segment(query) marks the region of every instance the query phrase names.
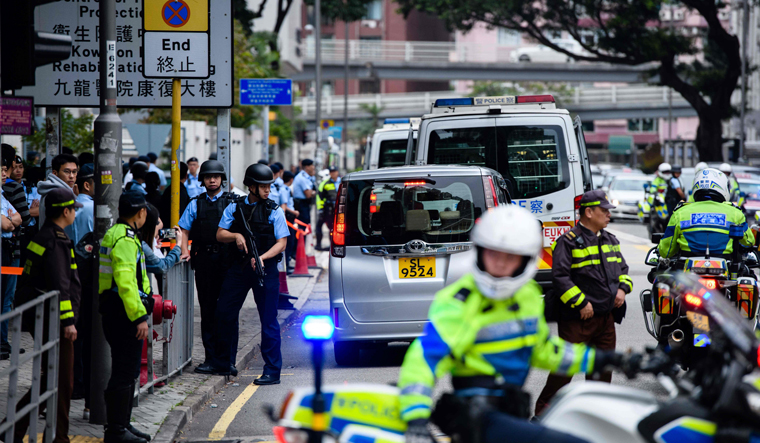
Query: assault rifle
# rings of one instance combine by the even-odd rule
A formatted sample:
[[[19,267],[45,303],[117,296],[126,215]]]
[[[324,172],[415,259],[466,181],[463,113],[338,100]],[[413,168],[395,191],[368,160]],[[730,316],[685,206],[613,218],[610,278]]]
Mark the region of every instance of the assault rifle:
[[[251,259],[255,259],[256,265],[254,269],[255,274],[259,283],[259,285],[264,286],[264,278],[266,274],[255,243],[253,240],[254,236],[248,222],[242,209],[242,205],[245,204],[242,200],[237,204],[237,211],[239,211],[244,230],[242,234],[246,241],[246,245],[248,252],[246,256],[244,265],[250,265]]]

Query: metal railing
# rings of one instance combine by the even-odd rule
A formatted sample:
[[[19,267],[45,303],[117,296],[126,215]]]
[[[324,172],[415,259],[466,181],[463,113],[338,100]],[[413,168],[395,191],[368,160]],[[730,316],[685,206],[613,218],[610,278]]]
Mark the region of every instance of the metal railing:
[[[614,85],[607,87],[588,87],[582,86],[558,93],[553,93],[558,102],[557,107],[612,106],[619,104],[640,104],[644,106],[650,106],[655,104],[668,105],[668,87],[638,85],[618,86]],[[464,97],[461,93],[442,91],[443,92],[367,94],[348,95],[348,112],[353,115],[369,114],[362,109],[363,105],[370,106],[374,105],[386,112],[395,111],[403,111],[410,115],[414,114],[419,115],[430,112],[432,103],[439,98],[447,98]],[[343,114],[344,104],[343,96],[333,96],[327,95],[322,98],[322,117]],[[299,100],[302,116],[314,116],[316,109],[316,103],[314,97],[303,96]],[[673,104],[683,105],[687,102],[678,93],[674,92],[673,97]]]
[[[160,350],[155,347],[156,340],[148,340],[148,346],[147,383],[139,387],[139,393],[154,393],[155,385],[165,381],[176,374],[181,374],[185,367],[192,363],[194,316],[194,274],[189,262],[180,262],[165,273],[162,280],[162,292],[164,300],[171,300],[177,308],[177,312],[172,320],[163,319],[161,326]],[[161,361],[161,373],[154,379],[154,363],[157,359]],[[154,329],[151,312],[149,338],[153,337]]]
[[[349,61],[388,61],[426,63],[464,62],[497,63],[510,62],[510,53],[517,48],[512,46],[492,45],[466,42],[438,42],[422,41],[416,42],[381,40],[348,40]],[[345,40],[321,40],[322,61],[344,62],[346,44]],[[313,39],[308,39],[305,45],[305,60],[311,60],[315,59],[315,47]]]
[[[25,416],[29,415],[28,443],[37,443],[37,423],[41,405],[46,404],[44,443],[51,443],[55,436],[56,424],[59,339],[59,291],[52,291],[40,295],[34,299],[0,316],[0,322],[9,320],[9,332],[12,337],[12,349],[9,366],[0,371],[0,381],[8,376],[8,389],[5,421],[0,424],[0,435],[4,435],[4,442],[14,442],[15,425]],[[16,410],[19,399],[18,387],[20,368],[32,360],[31,401],[20,410]],[[22,355],[18,353],[21,347],[22,321],[25,314],[33,312],[34,321],[33,350]],[[42,392],[42,375],[46,376],[45,388]],[[43,362],[46,366],[42,372]]]

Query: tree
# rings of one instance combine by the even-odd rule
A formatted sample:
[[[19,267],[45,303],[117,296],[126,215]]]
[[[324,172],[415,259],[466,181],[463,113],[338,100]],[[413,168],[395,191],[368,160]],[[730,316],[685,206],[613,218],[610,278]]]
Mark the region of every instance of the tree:
[[[521,32],[540,43],[579,61],[600,62],[633,66],[652,63],[656,66],[650,73],[651,77],[658,76],[659,84],[671,87],[693,106],[698,115],[700,124],[697,133],[696,144],[702,161],[721,161],[722,122],[735,114],[730,101],[740,75],[741,63],[738,38],[725,29],[718,17],[718,12],[727,5],[719,0],[681,0],[679,4],[666,0],[550,0],[521,1],[513,0],[397,0],[406,15],[414,9],[438,15],[452,29],[469,30],[479,21],[493,27],[501,27]],[[698,13],[707,24],[707,33],[696,37],[672,32],[660,20],[660,9],[680,5]],[[575,52],[558,44],[551,36],[557,32],[565,32],[581,44],[583,52]],[[699,55],[701,42],[704,47],[703,55]]]
[[[321,13],[323,20],[335,21],[352,22],[360,19],[366,16],[367,10],[367,6],[374,0],[322,0],[320,5]],[[314,6],[314,0],[305,0],[305,3],[310,6]]]
[[[380,119],[379,117],[384,108],[380,107],[375,104],[369,104],[363,103],[359,105],[361,110],[370,114],[370,118],[359,121],[354,130],[350,130],[350,138],[354,138],[359,142],[360,146],[364,146],[366,139],[372,135],[376,129],[380,127]]]
[[[93,124],[94,116],[90,113],[84,113],[76,118],[66,109],[61,109],[62,146],[71,148],[75,153],[88,152],[93,152],[94,146],[94,137]],[[35,131],[32,135],[23,137],[23,140],[28,143],[30,149],[40,152],[46,152],[46,131],[44,127],[35,127]]]
[[[573,90],[567,84],[563,83],[548,84],[544,82],[517,82],[510,84],[504,82],[488,81],[476,81],[473,85],[472,93],[468,95],[472,97],[487,96],[507,96],[530,95],[539,95],[550,94],[554,96],[557,105],[561,107],[565,99],[571,98],[573,94]]]

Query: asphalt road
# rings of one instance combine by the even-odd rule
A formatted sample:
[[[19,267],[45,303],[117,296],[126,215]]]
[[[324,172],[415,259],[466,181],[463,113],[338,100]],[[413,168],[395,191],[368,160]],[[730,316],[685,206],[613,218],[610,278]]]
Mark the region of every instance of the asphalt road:
[[[311,366],[311,347],[300,338],[300,327],[303,316],[311,312],[327,314],[329,308],[327,278],[324,272],[322,280],[318,283],[303,310],[282,331],[283,374],[281,385],[257,387],[251,383],[261,372],[262,363],[260,357],[253,361],[234,379],[212,398],[184,429],[179,439],[186,442],[215,440],[230,441],[273,441],[272,423],[264,412],[267,405],[274,405],[279,412],[279,406],[290,389],[302,386],[310,386],[313,382],[313,370]],[[622,252],[630,268],[629,273],[634,283],[634,292],[627,297],[628,308],[626,318],[617,329],[617,346],[619,350],[633,349],[641,352],[646,345],[657,344],[645,330],[638,293],[649,285],[645,277],[650,268],[643,263],[646,253],[653,245],[648,241],[646,228],[638,223],[626,222],[614,222],[607,228],[620,239]],[[328,343],[325,347],[325,359],[324,384],[337,384],[363,382],[378,383],[395,383],[407,345],[394,344],[385,348],[362,352],[360,362],[354,367],[339,367],[335,364],[332,346]],[[623,375],[615,374],[612,382],[665,394],[651,376],[628,381]],[[547,371],[533,370],[524,387],[535,401],[546,380]],[[436,390],[437,395],[449,388],[449,380],[441,380]],[[584,375],[577,375],[573,382],[582,382]]]

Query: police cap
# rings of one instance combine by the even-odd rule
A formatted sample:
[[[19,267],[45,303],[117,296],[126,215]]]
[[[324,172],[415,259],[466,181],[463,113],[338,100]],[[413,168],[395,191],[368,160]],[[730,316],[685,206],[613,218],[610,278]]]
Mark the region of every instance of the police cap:
[[[83,203],[76,202],[76,198],[72,190],[67,187],[59,187],[51,190],[45,196],[45,206],[46,210],[51,210],[52,208],[56,208],[63,207],[61,208],[70,207],[79,208],[83,207]]]
[[[86,179],[94,177],[94,164],[92,163],[87,163],[82,166],[79,171],[77,175],[78,179]]]
[[[143,194],[137,191],[124,191],[120,197],[119,202],[119,209],[120,215],[128,217],[135,214],[141,208],[147,207],[147,203]]]

